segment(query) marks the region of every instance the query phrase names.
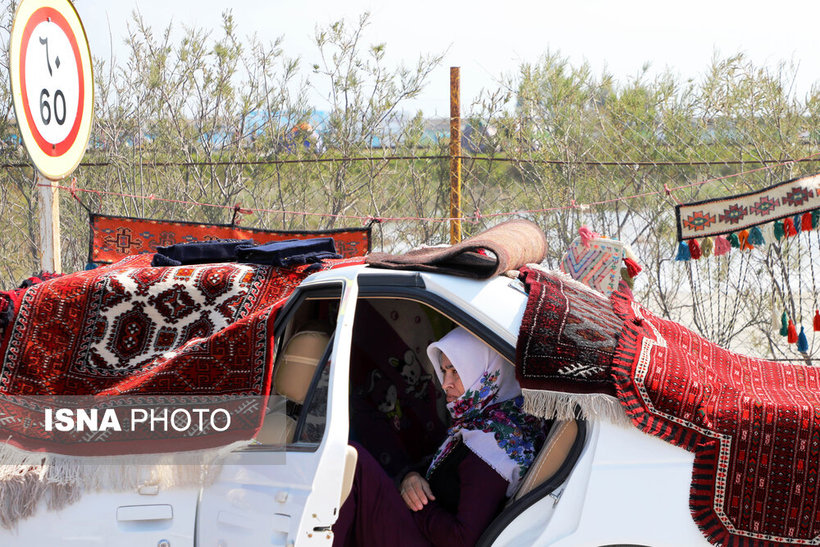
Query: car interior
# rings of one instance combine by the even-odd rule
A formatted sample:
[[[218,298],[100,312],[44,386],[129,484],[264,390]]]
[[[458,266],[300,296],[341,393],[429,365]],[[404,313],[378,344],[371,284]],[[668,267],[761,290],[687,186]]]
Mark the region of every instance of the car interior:
[[[360,297],[356,307],[350,363],[350,439],[366,447],[392,478],[436,451],[449,425],[444,398],[426,354],[426,347],[456,326],[457,322],[427,303],[405,297]],[[306,292],[286,314],[288,319],[277,341],[271,402],[262,428],[256,439],[259,444],[305,450],[316,449],[324,434],[331,349],[341,295],[339,291]],[[586,429],[583,420],[567,420],[546,424],[548,435],[529,471],[503,511],[484,533],[478,545],[489,545],[510,522],[537,501],[553,493],[569,474],[583,447]],[[350,477],[346,478],[342,501],[350,490]]]

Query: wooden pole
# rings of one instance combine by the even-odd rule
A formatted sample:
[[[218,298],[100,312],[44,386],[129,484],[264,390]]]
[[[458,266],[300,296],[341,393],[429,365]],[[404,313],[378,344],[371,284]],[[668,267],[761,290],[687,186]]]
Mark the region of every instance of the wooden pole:
[[[47,272],[62,273],[61,264],[60,223],[59,198],[58,189],[51,186],[51,182],[36,171],[36,181],[40,203],[39,211],[40,233],[41,270]]]
[[[461,132],[460,109],[460,67],[450,67],[450,144],[449,148],[450,156],[450,243],[455,244],[460,242],[462,238],[461,221],[462,212],[461,203]]]

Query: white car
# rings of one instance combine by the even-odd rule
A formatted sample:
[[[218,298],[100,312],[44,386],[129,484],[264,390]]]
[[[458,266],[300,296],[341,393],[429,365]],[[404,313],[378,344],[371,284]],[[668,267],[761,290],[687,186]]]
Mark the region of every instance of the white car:
[[[435,418],[441,404],[421,383],[431,381],[421,362],[425,347],[437,333],[458,323],[512,362],[527,297],[520,281],[500,276],[483,282],[443,275],[355,266],[316,273],[301,283],[277,318],[276,335],[280,355],[302,332],[313,333],[309,346],[320,358],[286,364],[281,355],[274,366],[276,399],[284,403],[285,412],[271,412],[253,446],[232,453],[213,485],[163,490],[148,483],[131,492],[87,492],[80,500],[56,511],[40,506],[33,517],[19,521],[15,529],[0,529],[0,546],[204,546],[331,545],[333,525],[350,486],[357,453],[348,443],[351,436],[363,444],[381,443],[381,463],[396,468],[402,454],[388,448],[407,439],[393,434],[424,413],[434,426],[412,430],[421,444],[404,447],[410,452],[434,445]],[[591,546],[622,545],[662,546],[708,544],[690,516],[689,499],[693,454],[633,429],[603,421],[577,419],[553,423],[545,444],[518,492],[482,536],[479,545],[522,545]],[[361,339],[384,347],[387,328],[405,344],[379,374],[357,356]],[[391,374],[405,383],[380,382]],[[379,428],[393,433],[380,437]],[[359,415],[362,408],[369,408],[369,415]]]

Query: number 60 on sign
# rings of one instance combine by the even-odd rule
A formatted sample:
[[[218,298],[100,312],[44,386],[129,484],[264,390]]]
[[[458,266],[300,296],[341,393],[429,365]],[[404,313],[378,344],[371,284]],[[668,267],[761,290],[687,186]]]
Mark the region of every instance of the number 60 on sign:
[[[83,26],[74,8],[68,0],[23,0],[18,7],[10,38],[10,74],[16,117],[23,141],[37,169],[48,179],[59,180],[72,172],[82,158],[89,139],[93,114],[93,79],[91,58]]]

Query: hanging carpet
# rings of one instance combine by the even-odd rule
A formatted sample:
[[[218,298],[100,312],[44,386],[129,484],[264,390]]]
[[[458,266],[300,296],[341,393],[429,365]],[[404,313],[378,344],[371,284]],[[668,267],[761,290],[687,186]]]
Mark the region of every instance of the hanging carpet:
[[[158,247],[186,243],[224,239],[236,239],[253,240],[258,244],[291,239],[307,239],[321,237],[332,237],[336,246],[336,251],[345,258],[365,255],[370,249],[371,227],[334,229],[322,231],[278,231],[239,227],[234,225],[203,224],[191,222],[144,219],[94,214],[90,214],[90,224],[89,263],[114,263],[132,254],[155,253]]]
[[[521,268],[521,277],[529,294],[517,343],[516,372],[524,392],[527,411],[543,417],[567,418],[580,410],[582,417],[622,420],[624,414],[636,428],[695,453],[690,499],[692,517],[710,542],[720,545],[819,545],[820,537],[820,369],[747,357],[722,349],[675,322],[657,318],[620,291],[613,294],[609,303],[599,294],[558,273],[534,268]],[[620,419],[606,401],[620,407]]]
[[[0,436],[10,445],[25,450],[84,456],[170,452],[208,448],[251,439],[259,428],[271,379],[273,328],[276,313],[289,294],[310,272],[361,263],[358,257],[289,268],[227,263],[170,267],[150,267],[151,255],[134,255],[115,264],[44,281],[12,295],[13,318],[0,333]],[[227,409],[231,414],[231,427],[221,432],[218,426],[200,430],[196,423],[181,433],[173,427],[127,427],[122,415],[134,408]],[[123,431],[108,430],[95,436],[87,431],[46,431],[47,408],[87,408],[93,404],[102,410],[114,408]]]
[[[620,401],[634,424],[643,431],[695,453],[690,502],[693,519],[712,543],[722,545],[817,545],[820,541],[820,489],[818,485],[820,462],[820,369],[757,359],[725,351],[677,323],[659,318],[616,292],[612,305],[624,324],[614,362],[613,375]]]
[[[763,223],[795,216],[820,208],[820,174],[788,180],[760,190],[723,198],[717,198],[692,203],[680,204],[675,207],[678,241],[727,234],[751,228]]]
[[[602,393],[614,395],[615,390],[609,375],[621,322],[611,309],[608,299],[564,274],[533,267],[522,267],[519,275],[529,295],[516,348],[516,366],[519,383],[526,389],[581,393]]]

